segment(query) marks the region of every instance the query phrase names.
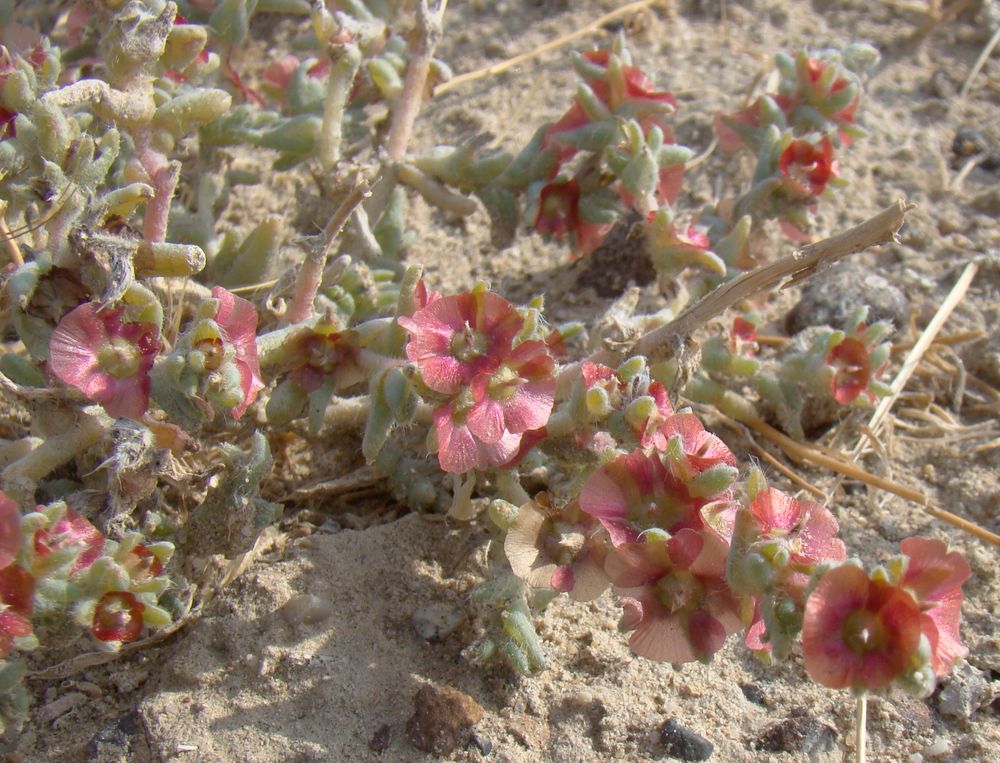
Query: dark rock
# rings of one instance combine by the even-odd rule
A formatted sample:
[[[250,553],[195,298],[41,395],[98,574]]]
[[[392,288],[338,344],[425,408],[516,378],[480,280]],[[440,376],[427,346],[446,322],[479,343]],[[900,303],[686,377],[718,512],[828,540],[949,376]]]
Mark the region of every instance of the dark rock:
[[[756,684],[748,682],[742,682],[739,686],[745,698],[752,703],[763,706],[767,706],[767,696],[761,687]]]
[[[770,726],[752,742],[752,749],[770,752],[797,752],[806,754],[812,761],[824,753],[836,751],[838,734],[835,728],[807,715],[803,715],[782,720]]]
[[[458,690],[448,686],[425,685],[417,693],[414,700],[414,712],[407,724],[407,731],[410,742],[421,751],[443,755],[449,754],[465,742],[470,728],[482,718],[484,710],[473,698]]]
[[[390,745],[391,741],[391,726],[388,724],[382,724],[374,733],[368,744],[369,749],[378,754],[384,753]]]
[[[790,312],[786,320],[786,329],[789,334],[795,334],[810,326],[829,326],[835,328],[843,328],[852,313],[860,307],[867,304],[869,311],[866,322],[870,324],[880,320],[890,321],[899,333],[907,329],[909,314],[909,303],[904,293],[886,279],[871,270],[852,263],[841,263],[814,277],[805,286],[800,300]]]
[[[670,718],[660,727],[660,742],[666,754],[684,761],[704,761],[710,758],[714,750],[714,744],[701,735]]]
[[[471,733],[468,747],[474,747],[484,756],[488,755],[492,752],[493,744],[489,738],[475,731]]]
[[[952,145],[952,152],[955,157],[959,159],[964,159],[979,154],[984,153],[987,149],[987,143],[982,133],[977,130],[969,128],[959,128],[955,134]]]
[[[132,711],[98,731],[88,742],[85,748],[85,760],[89,763],[150,763],[152,758],[141,717],[137,711]]]

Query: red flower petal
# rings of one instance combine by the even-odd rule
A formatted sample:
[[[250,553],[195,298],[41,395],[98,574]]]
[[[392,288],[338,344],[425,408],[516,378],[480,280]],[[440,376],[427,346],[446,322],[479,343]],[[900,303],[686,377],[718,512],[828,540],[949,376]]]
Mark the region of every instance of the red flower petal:
[[[96,638],[103,641],[115,641],[128,642],[135,641],[141,633],[143,625],[142,615],[145,607],[132,593],[117,591],[104,594],[97,604],[93,617],[91,631]]]

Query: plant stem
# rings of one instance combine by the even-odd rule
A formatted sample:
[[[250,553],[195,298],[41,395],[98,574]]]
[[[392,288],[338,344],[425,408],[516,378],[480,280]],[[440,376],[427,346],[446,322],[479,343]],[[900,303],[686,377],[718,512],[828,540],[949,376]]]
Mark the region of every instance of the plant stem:
[[[179,179],[180,171],[180,163],[168,161],[164,155],[152,145],[152,130],[148,127],[140,127],[133,131],[137,157],[147,175],[154,190],[154,197],[147,202],[143,223],[144,238],[148,244],[165,241],[171,202]]]
[[[25,505],[33,505],[36,483],[57,468],[73,459],[80,453],[97,443],[111,425],[112,419],[103,413],[96,415],[84,414],[80,415],[73,427],[62,434],[47,437],[44,442],[9,465],[0,472],[0,479],[7,494]]]
[[[402,90],[393,108],[392,117],[386,148],[389,162],[399,161],[405,154],[420,107],[422,103],[430,65],[434,51],[441,37],[443,18],[447,5],[447,0],[440,0],[440,5],[432,11],[427,0],[420,0],[417,9],[417,19],[418,33],[407,68]]]
[[[866,757],[867,731],[866,732],[867,714],[867,694],[862,694],[856,699],[855,758],[855,763],[865,763]]]
[[[24,260],[15,236],[13,236],[4,217],[8,204],[4,201],[0,203],[0,235],[9,260],[15,267],[19,267],[24,264]]]
[[[372,224],[376,224],[384,211],[396,182],[395,166],[405,155],[423,99],[433,54],[442,34],[443,17],[447,6],[447,0],[439,0],[439,6],[432,10],[428,0],[419,0],[417,7],[417,32],[412,46],[402,89],[392,108],[392,115],[385,148],[387,160],[381,181],[376,184],[371,198],[366,205],[366,211]]]
[[[326,262],[335,242],[354,210],[370,192],[366,182],[359,178],[355,183],[354,187],[332,216],[322,234],[322,240],[307,256],[299,272],[292,301],[284,317],[285,325],[302,322],[312,316],[313,303],[323,278]]]
[[[327,51],[332,63],[327,86],[322,127],[319,140],[319,158],[322,168],[326,171],[332,171],[339,160],[342,135],[343,116],[355,77],[361,63],[361,53],[357,45],[348,43],[340,45],[330,44]]]

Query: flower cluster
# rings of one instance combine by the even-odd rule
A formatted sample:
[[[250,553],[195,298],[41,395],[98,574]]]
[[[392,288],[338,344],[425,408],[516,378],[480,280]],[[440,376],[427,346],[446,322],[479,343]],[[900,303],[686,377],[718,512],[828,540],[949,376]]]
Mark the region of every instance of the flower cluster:
[[[702,367],[685,388],[686,397],[701,402],[719,404],[726,400],[729,413],[737,418],[773,416],[787,433],[803,438],[803,431],[826,425],[837,418],[845,406],[870,404],[889,393],[889,387],[879,379],[887,370],[891,347],[886,340],[893,328],[886,320],[866,325],[867,307],[862,307],[850,316],[844,329],[812,327],[799,333],[775,356],[758,356],[754,348],[755,323],[741,317],[727,336],[714,336],[703,344]],[[746,380],[751,383],[759,398],[756,402],[743,390]],[[728,388],[739,385],[740,393]]]
[[[534,332],[520,311],[500,296],[482,287],[467,293],[435,299],[409,317],[397,319],[410,336],[405,355],[416,364],[424,385],[443,399],[433,412],[440,466],[447,472],[459,472],[504,465],[516,456],[524,434],[545,426],[553,407],[555,387],[555,363],[543,339],[531,338]]]
[[[157,603],[170,584],[163,571],[173,552],[173,545],[165,542],[145,543],[138,533],[127,533],[120,542],[108,540],[85,518],[61,501],[22,515],[16,503],[0,491],[0,659],[7,658],[13,649],[28,650],[38,647],[33,620],[44,629],[55,623],[71,606],[73,619],[109,648],[138,639],[145,625],[162,626],[171,622],[171,615]]]
[[[850,688],[856,691],[881,691],[894,683],[920,696],[931,693],[936,678],[949,674],[956,660],[968,654],[958,637],[963,582],[972,574],[968,563],[958,552],[948,552],[944,542],[917,537],[904,540],[900,547],[901,554],[868,574],[859,566],[846,563],[823,574],[805,605],[802,638],[806,669],[813,680],[832,688]]]
[[[775,59],[781,77],[777,92],[762,95],[752,104],[734,113],[718,115],[714,123],[719,144],[727,153],[746,147],[758,155],[758,164],[751,189],[736,202],[734,220],[747,213],[755,219],[777,219],[784,233],[795,240],[806,242],[817,200],[831,186],[841,185],[835,149],[864,134],[855,121],[861,98],[861,75],[879,58],[873,48],[854,44],[840,52],[828,52],[817,58],[802,50],[794,58],[780,53]]]
[[[634,64],[621,36],[612,48],[588,52],[574,60],[581,82],[570,109],[558,120],[540,129],[533,140],[496,181],[500,187],[527,187],[528,216],[537,232],[558,238],[569,237],[575,253],[583,256],[597,247],[625,209],[634,209],[643,219],[677,200],[690,150],[675,144],[673,133],[665,118],[676,108],[676,101],[669,92],[656,90],[648,76]]]
[[[196,421],[218,410],[235,419],[239,419],[263,388],[256,344],[257,313],[252,304],[220,287],[213,287],[211,298],[201,304],[193,322],[179,338],[172,352],[158,365],[154,375],[154,393],[162,406],[182,421]],[[192,405],[199,406],[202,415],[188,413]]]

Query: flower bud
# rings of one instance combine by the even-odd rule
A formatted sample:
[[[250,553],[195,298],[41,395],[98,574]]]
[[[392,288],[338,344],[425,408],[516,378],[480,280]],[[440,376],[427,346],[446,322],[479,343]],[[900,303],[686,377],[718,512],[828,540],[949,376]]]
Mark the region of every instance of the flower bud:
[[[515,520],[519,511],[519,507],[503,499],[493,499],[488,506],[488,516],[497,528],[503,531],[508,530]]]
[[[718,495],[730,487],[738,477],[739,471],[736,467],[725,464],[716,464],[701,472],[693,480],[688,482],[688,490],[693,497],[706,497]]]

